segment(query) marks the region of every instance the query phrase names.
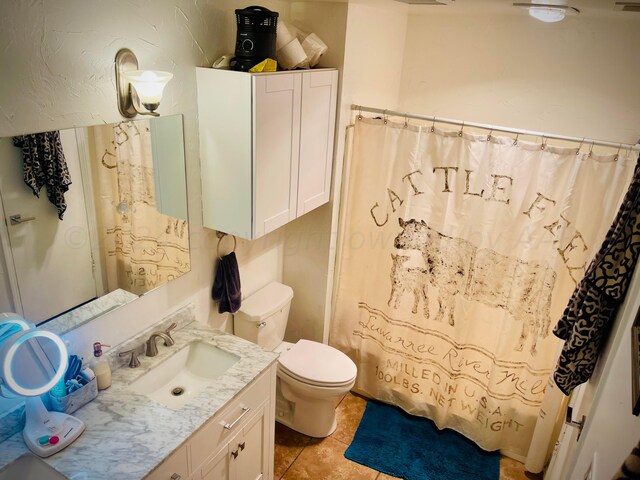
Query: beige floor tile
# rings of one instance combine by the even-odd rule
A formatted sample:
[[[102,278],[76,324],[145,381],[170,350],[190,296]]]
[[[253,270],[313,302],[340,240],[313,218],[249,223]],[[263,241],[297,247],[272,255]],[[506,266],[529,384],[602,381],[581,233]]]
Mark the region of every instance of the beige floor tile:
[[[502,456],[500,460],[500,480],[542,480],[542,474],[534,474],[529,472],[525,472],[523,464],[513,459]]]
[[[376,480],[378,472],[362,465],[352,462],[343,456],[347,445],[331,438],[327,438],[319,443],[306,446],[282,478],[282,480]]]
[[[350,461],[344,457],[344,453],[354,436],[366,406],[366,399],[356,394],[348,393],[342,398],[336,409],[337,430],[327,439],[317,439],[296,432],[276,422],[275,444],[275,480],[397,480],[396,478]],[[542,480],[543,476],[525,472],[522,463],[507,457],[500,457],[500,480]]]
[[[280,479],[306,446],[320,441],[313,438],[295,431],[281,424],[276,422],[275,433],[274,470],[274,478],[278,480]]]
[[[366,407],[366,399],[356,394],[348,393],[336,409],[336,418],[337,426],[336,430],[330,437],[341,442],[348,446],[352,441]]]
[[[398,480],[398,477],[393,477],[384,473],[380,472],[376,480]]]

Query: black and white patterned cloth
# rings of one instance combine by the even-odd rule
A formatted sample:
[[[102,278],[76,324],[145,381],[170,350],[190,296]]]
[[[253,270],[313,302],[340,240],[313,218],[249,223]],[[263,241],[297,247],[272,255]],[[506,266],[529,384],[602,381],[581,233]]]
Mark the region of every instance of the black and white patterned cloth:
[[[68,191],[71,181],[62,146],[59,131],[46,132],[13,137],[13,144],[22,150],[23,160],[23,178],[26,185],[30,187],[36,197],[40,197],[41,187],[46,186],[48,200],[57,208],[59,220],[62,220],[67,206],[64,195]]]
[[[619,211],[600,249],[589,266],[584,277],[577,286],[564,312],[553,333],[565,342],[554,373],[554,379],[560,390],[567,395],[577,386],[589,380],[594,369],[602,346],[607,337],[612,323],[628,289],[640,252],[640,157],[629,188],[625,196]]]

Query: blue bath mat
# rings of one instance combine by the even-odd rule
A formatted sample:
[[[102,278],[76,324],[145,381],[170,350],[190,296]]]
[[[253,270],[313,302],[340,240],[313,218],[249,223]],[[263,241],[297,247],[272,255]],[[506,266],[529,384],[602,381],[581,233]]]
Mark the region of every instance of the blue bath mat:
[[[428,419],[410,415],[398,408],[368,400],[364,414],[351,444],[345,452],[345,457],[351,460],[387,474],[408,480],[499,480],[500,463],[499,452],[485,452],[471,441],[451,429],[440,430]]]

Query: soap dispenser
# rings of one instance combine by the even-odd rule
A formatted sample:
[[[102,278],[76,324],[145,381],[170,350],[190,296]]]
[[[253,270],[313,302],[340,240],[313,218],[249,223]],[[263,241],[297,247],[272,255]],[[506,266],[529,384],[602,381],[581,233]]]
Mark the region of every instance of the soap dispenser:
[[[102,357],[102,347],[109,345],[104,345],[99,342],[95,342],[93,345],[94,353],[94,358],[90,364],[90,368],[94,371],[97,381],[98,390],[103,390],[111,386],[112,380],[111,369],[108,361]]]

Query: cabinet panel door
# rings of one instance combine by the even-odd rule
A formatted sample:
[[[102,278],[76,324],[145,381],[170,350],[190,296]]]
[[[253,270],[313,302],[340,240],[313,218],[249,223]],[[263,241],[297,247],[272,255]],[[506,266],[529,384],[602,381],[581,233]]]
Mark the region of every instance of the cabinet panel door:
[[[208,460],[201,470],[201,480],[231,480],[231,475],[230,466],[231,458],[229,450],[229,444],[227,444]]]
[[[179,475],[179,478],[186,480],[189,478],[188,474],[187,445],[183,445],[166,459],[153,471],[144,480],[170,480],[175,475]]]
[[[300,148],[300,154],[298,179],[297,217],[302,215],[329,201],[331,180],[336,110],[337,88],[337,71],[319,71],[302,73],[302,98]]]
[[[292,220],[296,217],[297,188],[300,122],[300,100],[301,80],[300,75],[284,74],[254,75],[254,109],[253,124],[254,192],[253,205],[255,214],[253,239],[259,237],[274,230]]]
[[[264,406],[259,413],[242,429],[242,436],[237,437],[237,445],[231,444],[230,448],[239,452],[239,456],[231,461],[235,463],[235,480],[261,480],[267,477],[265,473],[268,466],[268,460],[265,454],[265,435],[268,431],[268,427],[266,424]]]

